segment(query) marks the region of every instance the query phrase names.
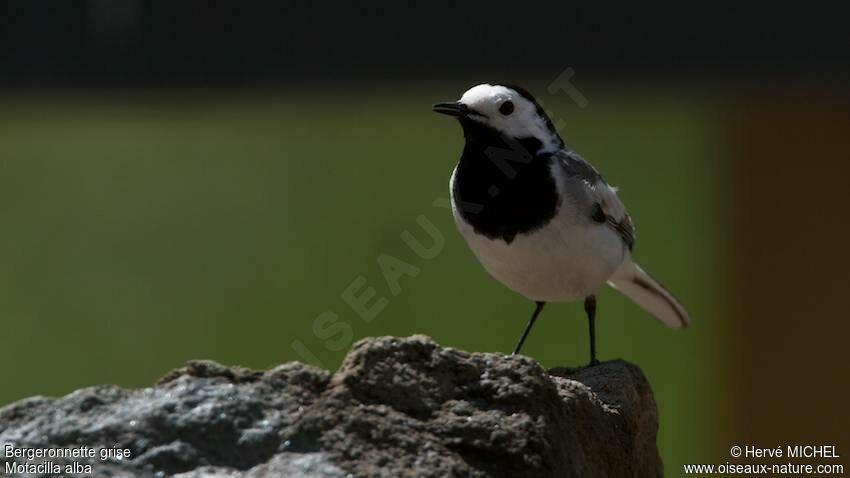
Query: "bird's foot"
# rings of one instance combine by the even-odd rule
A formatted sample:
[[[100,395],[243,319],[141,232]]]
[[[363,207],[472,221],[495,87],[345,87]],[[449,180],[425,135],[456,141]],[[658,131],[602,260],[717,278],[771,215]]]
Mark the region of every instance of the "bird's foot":
[[[590,367],[595,366],[600,364],[600,361],[595,358],[594,358],[589,362],[588,367]]]

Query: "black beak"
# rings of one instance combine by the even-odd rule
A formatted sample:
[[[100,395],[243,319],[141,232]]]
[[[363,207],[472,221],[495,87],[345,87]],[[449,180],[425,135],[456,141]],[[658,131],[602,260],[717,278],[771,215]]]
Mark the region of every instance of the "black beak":
[[[467,116],[470,112],[469,108],[464,104],[460,102],[444,102],[435,104],[432,108],[435,112],[451,116],[459,117],[463,117]]]

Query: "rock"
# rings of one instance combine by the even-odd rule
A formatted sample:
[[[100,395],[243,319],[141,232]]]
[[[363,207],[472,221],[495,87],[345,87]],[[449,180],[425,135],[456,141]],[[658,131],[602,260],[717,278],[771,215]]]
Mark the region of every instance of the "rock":
[[[76,461],[92,465],[92,476],[258,477],[265,476],[308,477],[651,477],[663,475],[656,444],[657,412],[650,388],[639,368],[623,361],[610,361],[590,368],[545,370],[529,357],[465,352],[440,346],[425,336],[405,338],[382,337],[357,341],[335,375],[301,363],[289,363],[265,372],[229,367],[207,361],[195,361],[169,373],[153,387],[134,391],[108,386],[83,389],[60,398],[30,398],[0,409],[0,445],[10,444],[18,450],[28,447],[91,447],[129,449],[129,459],[40,459],[62,466]],[[27,463],[26,458],[6,456],[1,465]]]

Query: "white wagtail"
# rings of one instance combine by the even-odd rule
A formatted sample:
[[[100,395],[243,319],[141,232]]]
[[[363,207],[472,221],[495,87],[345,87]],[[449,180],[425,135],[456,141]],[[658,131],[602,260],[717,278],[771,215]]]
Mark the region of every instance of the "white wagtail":
[[[546,303],[583,299],[589,323],[591,365],[596,364],[595,333],[596,292],[606,281],[670,327],[688,326],[689,316],[676,299],[632,260],[631,253],[635,240],[633,223],[616,192],[589,163],[566,146],[541,106],[526,90],[512,85],[480,84],[466,91],[459,101],[435,104],[433,111],[458,118],[466,141],[462,154],[450,180],[452,208],[457,227],[485,269],[507,287],[536,302],[536,306],[514,350],[518,354],[536,319]]]

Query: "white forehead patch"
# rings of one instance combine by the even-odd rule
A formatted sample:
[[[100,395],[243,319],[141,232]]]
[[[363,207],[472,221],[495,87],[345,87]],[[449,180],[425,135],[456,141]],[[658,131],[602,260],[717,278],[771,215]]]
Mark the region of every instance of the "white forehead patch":
[[[557,145],[560,141],[549,129],[544,118],[538,114],[536,105],[512,89],[501,85],[481,84],[468,89],[462,96],[460,101],[472,110],[471,119],[488,125],[511,137],[520,138],[534,137],[540,140],[546,149]],[[499,107],[506,101],[511,101],[515,109],[509,114],[505,115],[499,111]]]
[[[518,94],[510,89],[501,85],[479,84],[466,91],[461,98],[460,101],[468,106],[482,106],[491,103],[499,103],[505,100],[511,99]]]

